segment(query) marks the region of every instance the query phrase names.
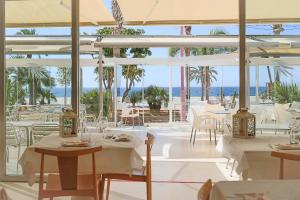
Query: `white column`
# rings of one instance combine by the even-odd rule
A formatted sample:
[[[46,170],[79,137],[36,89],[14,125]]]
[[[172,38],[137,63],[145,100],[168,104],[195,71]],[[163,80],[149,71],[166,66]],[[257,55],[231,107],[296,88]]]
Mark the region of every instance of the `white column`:
[[[114,121],[116,127],[117,125],[117,68],[118,66],[115,62],[114,64],[114,95],[113,100],[114,100],[113,104],[114,110]],[[118,58],[120,55],[120,49],[118,48],[114,48],[113,51],[114,58]]]
[[[244,83],[246,83],[245,87],[245,91],[246,107],[249,108],[250,108],[250,73],[249,58],[249,54],[247,50],[246,52],[246,56],[245,75],[246,82]]]
[[[72,109],[79,115],[79,65],[79,58],[80,54],[79,49],[79,39],[80,35],[79,30],[79,0],[72,0],[72,27],[71,31],[72,35],[72,85],[71,83],[72,88],[72,92],[71,96],[72,100],[71,99],[72,105]]]
[[[173,106],[172,91],[172,67],[173,66],[169,65],[169,123],[172,123],[173,119],[172,121],[173,117]]]
[[[144,79],[145,73],[144,71],[142,78],[142,102],[143,116],[143,125],[145,125],[145,105],[144,100],[145,102],[144,87]],[[142,67],[143,72],[145,69],[143,64]]]
[[[0,86],[1,84],[0,91],[0,179],[3,179],[5,175],[5,148],[6,150],[5,143],[5,94],[5,43],[5,2],[4,0],[0,0]]]
[[[259,100],[259,65],[257,65],[256,68],[256,101],[258,104]]]
[[[102,64],[103,58],[103,49],[101,46],[99,49],[98,71],[99,94],[99,112],[101,118],[103,115],[103,62]]]

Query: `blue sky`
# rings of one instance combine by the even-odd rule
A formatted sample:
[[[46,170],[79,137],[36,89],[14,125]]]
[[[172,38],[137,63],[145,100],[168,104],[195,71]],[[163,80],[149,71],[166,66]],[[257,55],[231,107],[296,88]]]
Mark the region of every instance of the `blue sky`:
[[[167,87],[169,83],[169,70],[167,66],[144,66],[145,72],[145,76],[143,82],[144,86],[155,85],[163,86]],[[233,66],[223,67],[216,67],[217,72],[218,70],[217,81],[212,84],[212,86],[238,86],[238,68]],[[134,27],[144,29],[146,35],[180,35],[180,26],[152,26],[146,27]],[[207,35],[211,30],[216,28],[225,30],[229,34],[238,35],[238,25],[214,26],[202,26],[192,26],[192,35]],[[271,25],[249,25],[247,28],[247,34],[254,35],[272,35]],[[38,35],[70,35],[70,28],[38,28],[37,31]],[[94,69],[92,68],[85,68],[83,73],[84,87],[97,87],[96,75],[93,73]],[[281,34],[290,35],[300,35],[300,26],[292,25],[285,25],[285,31]],[[152,57],[168,57],[168,48],[151,48],[152,53]],[[173,86],[177,88],[180,84],[180,66],[173,66]],[[267,74],[266,67],[260,67],[260,85],[265,86],[267,79]],[[284,78],[282,79],[286,81],[294,81],[298,84],[298,80],[293,78],[300,76],[300,70],[298,69],[293,70],[293,77]],[[97,27],[85,27],[81,29],[81,33],[85,32],[89,34],[95,34]],[[250,68],[251,85],[255,86],[255,68]],[[9,35],[15,35],[19,29],[7,29],[6,34]],[[54,77],[56,74],[56,70],[52,68],[51,73]],[[197,86],[196,82],[192,81],[191,86]],[[124,85],[124,81],[122,79],[120,85]],[[142,86],[141,82],[135,86]]]

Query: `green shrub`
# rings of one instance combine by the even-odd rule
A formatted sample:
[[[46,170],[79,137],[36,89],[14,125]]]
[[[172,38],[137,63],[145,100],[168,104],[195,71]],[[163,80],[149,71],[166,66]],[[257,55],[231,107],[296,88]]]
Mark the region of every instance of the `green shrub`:
[[[167,106],[169,99],[167,91],[165,89],[155,86],[149,86],[145,91],[145,99],[146,99],[150,109],[155,110],[160,110],[163,103]]]
[[[135,104],[142,101],[142,92],[140,91],[132,91],[134,92],[130,92],[129,97],[130,102],[131,102],[133,107],[135,107]]]
[[[275,101],[279,103],[291,103],[294,101],[300,101],[300,90],[296,84],[292,83],[291,84],[283,83],[282,83],[279,82],[274,84],[274,89],[272,93],[272,96]]]

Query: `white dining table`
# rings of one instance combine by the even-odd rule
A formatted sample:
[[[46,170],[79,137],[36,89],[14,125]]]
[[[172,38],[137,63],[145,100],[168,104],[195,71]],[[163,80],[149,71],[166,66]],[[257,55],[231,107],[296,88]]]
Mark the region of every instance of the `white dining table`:
[[[213,187],[211,191],[209,200],[300,200],[300,180],[260,180],[258,181],[227,181],[217,182]]]
[[[281,135],[263,136],[265,135],[258,135],[254,138],[250,139],[232,138],[232,136],[223,136],[219,139],[216,149],[222,153],[224,157],[233,159],[238,162],[235,170],[238,175],[240,175],[240,179],[246,180],[251,179],[255,180],[268,179],[279,179],[279,159],[271,156],[271,151],[277,150],[272,147],[272,145],[281,144],[289,144],[289,136]],[[300,162],[292,161],[286,161],[285,166],[284,177],[292,179],[300,179]],[[288,152],[296,154],[300,154],[300,150],[285,150]]]
[[[130,142],[117,142],[112,139],[107,139],[103,134],[95,133],[88,133],[91,140],[91,145],[96,146],[102,146],[102,151],[96,153],[96,170],[98,174],[107,173],[118,173],[131,174],[135,169],[141,170],[143,167],[143,160],[138,151],[139,147],[144,144],[143,140],[146,134],[145,131],[123,131],[116,130],[112,131],[107,131],[105,134],[116,136],[120,134],[127,134],[130,138]],[[50,148],[70,148],[68,147],[62,147],[62,143],[66,141],[79,141],[81,137],[63,138],[57,135],[48,135],[38,142],[28,147],[21,156],[19,163],[22,168],[22,172],[30,186],[36,181],[36,175],[39,174],[41,156],[34,151],[35,147]],[[81,173],[91,173],[91,161],[90,156],[80,156],[78,162],[78,171]],[[45,156],[45,173],[58,173],[58,168],[56,157],[50,156]]]

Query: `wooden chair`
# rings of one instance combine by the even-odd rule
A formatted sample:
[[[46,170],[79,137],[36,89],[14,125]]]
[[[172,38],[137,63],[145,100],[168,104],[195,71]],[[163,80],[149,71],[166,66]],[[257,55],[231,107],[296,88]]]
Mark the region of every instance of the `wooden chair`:
[[[201,187],[198,192],[198,200],[209,200],[210,194],[210,192],[212,188],[213,184],[212,185],[212,180],[210,179],[208,179]]]
[[[10,200],[10,198],[8,198],[8,196],[4,188],[0,189],[0,200]]]
[[[271,154],[271,156],[275,157],[280,158],[280,173],[279,175],[280,179],[283,179],[284,171],[284,160],[300,161],[300,155],[288,153],[277,151],[272,151]]]
[[[147,150],[146,157],[146,164],[145,169],[135,172],[131,175],[125,174],[102,174],[102,179],[101,183],[100,194],[103,194],[105,184],[105,180],[107,180],[107,185],[106,200],[110,199],[109,198],[110,184],[111,179],[122,180],[137,182],[146,182],[147,200],[152,200],[152,188],[151,167],[151,152],[152,146],[154,142],[154,137],[151,133],[147,133],[147,138],[145,142]]]
[[[66,149],[65,150],[51,149],[35,148],[35,152],[41,153],[40,177],[39,188],[38,200],[42,200],[44,198],[50,198],[50,200],[53,200],[54,197],[67,196],[85,196],[94,197],[95,200],[99,200],[98,187],[98,180],[96,172],[95,159],[95,153],[101,151],[103,147],[97,146],[99,147],[87,148],[78,148],[70,150]],[[46,188],[44,190],[44,159],[45,155],[55,156],[57,157],[59,172],[58,174],[48,174],[48,180],[46,184]],[[91,153],[92,161],[92,174],[84,175],[78,175],[78,157],[81,156],[86,155]]]

